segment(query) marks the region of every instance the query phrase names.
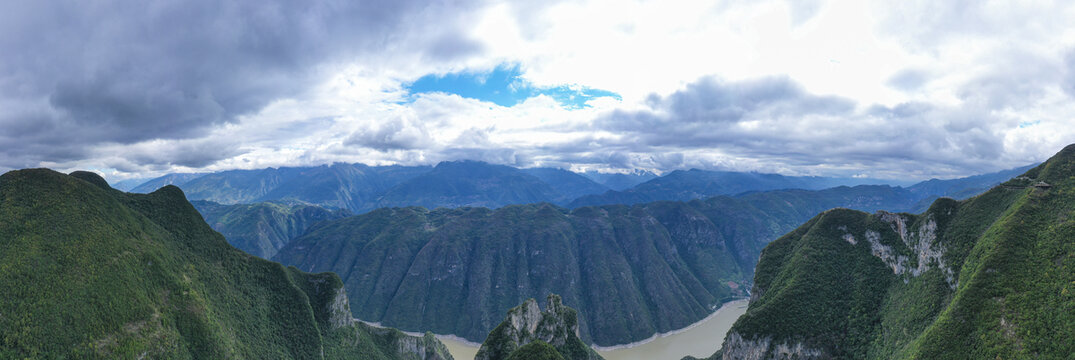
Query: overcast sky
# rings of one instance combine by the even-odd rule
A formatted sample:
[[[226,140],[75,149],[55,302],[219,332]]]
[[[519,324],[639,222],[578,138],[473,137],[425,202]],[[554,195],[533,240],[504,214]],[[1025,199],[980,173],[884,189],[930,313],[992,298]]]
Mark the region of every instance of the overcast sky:
[[[0,171],[29,167],[97,170],[113,180],[181,172],[353,162],[373,164],[432,164],[444,160],[473,159],[521,167],[549,166],[581,170],[668,170],[692,168],[905,179],[945,178],[1001,170],[1044,160],[1075,139],[1075,7],[1069,1],[768,1],[449,1],[285,1],[247,0],[81,1],[73,2],[0,0]]]

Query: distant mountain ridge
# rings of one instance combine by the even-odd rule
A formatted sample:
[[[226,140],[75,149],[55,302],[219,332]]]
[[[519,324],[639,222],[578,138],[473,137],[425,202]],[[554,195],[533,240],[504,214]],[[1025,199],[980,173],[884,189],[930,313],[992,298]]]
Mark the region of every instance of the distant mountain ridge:
[[[770,174],[696,170],[677,170],[659,177],[651,173],[639,172],[623,174],[579,173],[553,168],[533,168],[521,169],[475,161],[450,161],[433,166],[373,166],[339,163],[314,167],[291,167],[225,171],[207,174],[169,174],[146,182],[130,191],[145,193],[168,184],[179,185],[192,200],[207,200],[227,205],[271,201],[292,201],[362,213],[381,207],[406,206],[422,206],[427,208],[477,206],[495,208],[508,205],[547,202],[570,208],[595,205],[644,203],[665,200],[683,201],[750,192],[789,189],[819,190],[832,187],[877,184],[876,180],[865,179],[787,176]],[[962,198],[984,191],[989,186],[1022,171],[1012,170],[953,180],[930,180],[908,187],[911,197],[933,201],[931,197],[947,196]],[[621,191],[614,190],[626,184],[638,184]]]
[[[396,206],[454,207],[469,206],[499,207],[512,204],[546,202],[565,203],[582,194],[604,192],[607,188],[587,178],[565,170],[546,168],[522,169],[473,161],[440,162],[436,167],[420,166],[373,166],[340,163],[316,167],[274,168],[251,170],[233,170],[207,174],[170,174],[154,179],[134,188],[132,192],[150,192],[160,186],[173,184],[183,189],[192,200],[207,200],[227,205],[271,201],[297,201],[330,208],[344,208],[356,213],[363,213],[379,207]]]
[[[566,205],[570,208],[598,205],[617,204],[634,204],[665,200],[684,201],[722,195],[734,195],[746,192],[791,189],[818,190],[840,186],[879,185],[879,181],[868,179],[815,177],[809,176],[787,176],[774,174],[714,171],[692,169],[674,171],[622,191],[610,191],[600,194],[593,194],[580,197]],[[906,187],[912,196],[923,198],[947,196],[957,198],[966,198],[986,190],[993,185],[1022,173],[1034,165],[987,174],[948,180],[932,179]]]

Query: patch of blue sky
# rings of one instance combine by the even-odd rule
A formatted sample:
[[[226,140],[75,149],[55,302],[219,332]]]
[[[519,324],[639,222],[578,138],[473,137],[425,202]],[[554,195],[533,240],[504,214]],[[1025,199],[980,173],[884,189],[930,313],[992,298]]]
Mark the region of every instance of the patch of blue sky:
[[[521,71],[518,65],[501,65],[491,71],[482,73],[474,72],[463,72],[440,75],[431,74],[422,77],[405,87],[411,96],[424,93],[447,93],[494,103],[501,106],[510,107],[536,96],[545,95],[554,99],[564,107],[574,109],[588,107],[587,102],[595,98],[608,97],[621,100],[620,95],[614,92],[577,85],[563,85],[552,87],[536,87],[521,77]]]
[[[1018,128],[1025,128],[1036,125],[1040,124],[1041,120],[1036,120],[1032,121],[1021,121],[1018,126]]]

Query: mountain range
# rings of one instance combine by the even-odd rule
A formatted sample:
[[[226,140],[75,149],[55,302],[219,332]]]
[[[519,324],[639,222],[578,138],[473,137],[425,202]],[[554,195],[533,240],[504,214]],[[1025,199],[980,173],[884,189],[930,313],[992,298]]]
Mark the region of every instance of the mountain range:
[[[571,208],[594,205],[643,203],[662,200],[674,200],[683,201],[721,195],[733,195],[746,192],[787,189],[817,190],[840,186],[871,185],[886,185],[886,182],[870,179],[787,176],[772,174],[714,171],[693,169],[675,171],[640,184],[629,189],[582,196],[566,205]],[[944,196],[958,198],[965,198],[979,193],[1000,182],[1004,181],[1024,172],[1034,165],[986,174],[957,179],[945,180],[933,179],[914,184],[906,188],[910,197],[924,198]]]
[[[0,358],[86,358],[90,359],[141,358],[186,359],[262,358],[331,359],[452,359],[443,344],[429,334],[420,338],[406,335],[397,330],[372,328],[353,319],[339,276],[329,273],[311,274],[245,254],[227,244],[222,236],[210,229],[176,186],[166,186],[150,194],[130,194],[111,189],[101,176],[86,171],[66,175],[45,169],[10,171],[0,178],[0,274]]]
[[[645,172],[606,174],[591,172],[578,173],[556,168],[533,168],[521,169],[475,161],[441,162],[434,167],[376,166],[339,163],[314,167],[290,167],[227,171],[203,174],[170,174],[150,180],[134,188],[132,192],[148,193],[164,185],[177,185],[193,200],[205,200],[227,205],[268,201],[296,202],[363,213],[382,207],[422,206],[426,208],[476,206],[495,208],[508,205],[546,202],[569,208],[611,204],[634,204],[665,200],[685,201],[723,195],[733,195],[749,192],[789,189],[819,190],[838,186],[887,185],[884,181],[853,178],[837,178],[703,170],[679,170],[660,176]],[[992,185],[1026,171],[1030,166],[993,173],[952,180],[929,180],[906,187],[909,197],[930,200],[921,205],[921,211],[935,198],[945,196],[961,199],[982,192]]]
[[[1075,145],[1071,145],[1044,163],[980,195],[961,201],[945,198],[937,200],[922,214],[884,212],[868,213],[844,209],[827,210],[766,247],[757,266],[750,305],[725,338],[722,351],[712,358],[734,359],[833,358],[879,359],[917,359],[1070,358],[1075,348],[1075,274],[1075,160]]]

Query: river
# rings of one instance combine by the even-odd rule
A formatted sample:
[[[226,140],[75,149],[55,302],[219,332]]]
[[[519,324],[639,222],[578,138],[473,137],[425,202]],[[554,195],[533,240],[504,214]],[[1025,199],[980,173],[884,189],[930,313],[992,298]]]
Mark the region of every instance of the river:
[[[687,355],[701,358],[708,357],[720,349],[722,340],[738,317],[745,313],[748,300],[738,300],[727,303],[708,317],[683,329],[657,335],[649,339],[626,345],[607,348],[596,348],[599,354],[607,360],[678,360]],[[480,345],[462,341],[457,337],[437,336],[447,347],[455,360],[472,360],[476,354]]]

